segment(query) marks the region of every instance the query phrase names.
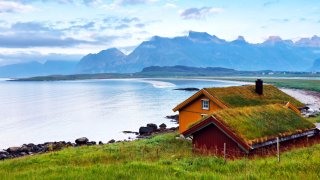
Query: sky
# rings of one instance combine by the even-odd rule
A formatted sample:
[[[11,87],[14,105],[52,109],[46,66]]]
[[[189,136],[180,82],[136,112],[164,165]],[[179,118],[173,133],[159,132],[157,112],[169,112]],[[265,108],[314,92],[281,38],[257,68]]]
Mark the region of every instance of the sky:
[[[230,41],[236,39],[239,35],[244,36],[247,41],[253,43],[261,43],[270,36],[279,36],[285,39],[297,40],[302,37],[310,37],[314,35],[320,35],[320,0],[314,0],[184,0],[0,0],[0,66],[4,65],[31,61],[62,60],[78,60],[84,55],[91,53],[97,53],[102,50],[113,47],[118,48],[125,53],[129,53],[143,41],[147,40],[156,35],[165,37],[186,36],[190,30],[208,33]]]

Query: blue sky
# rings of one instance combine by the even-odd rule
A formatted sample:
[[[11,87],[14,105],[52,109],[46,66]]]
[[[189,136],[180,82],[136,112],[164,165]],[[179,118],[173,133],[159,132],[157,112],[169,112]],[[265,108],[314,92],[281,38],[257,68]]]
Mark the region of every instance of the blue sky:
[[[240,35],[244,36],[247,41],[254,43],[261,43],[270,36],[275,35],[280,36],[284,39],[296,40],[302,37],[310,37],[314,35],[320,35],[320,0],[314,0],[196,0],[54,0],[0,0],[0,65],[36,60],[40,61],[51,60],[78,60],[83,54],[94,53],[112,47],[116,47],[127,53],[140,43],[155,35],[170,37],[186,35],[189,30],[205,32],[227,40],[234,40]]]

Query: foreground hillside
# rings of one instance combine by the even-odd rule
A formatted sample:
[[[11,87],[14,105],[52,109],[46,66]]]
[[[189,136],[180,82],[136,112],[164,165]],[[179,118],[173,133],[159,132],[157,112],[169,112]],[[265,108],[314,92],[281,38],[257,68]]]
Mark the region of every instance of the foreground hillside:
[[[282,154],[280,163],[277,163],[275,157],[235,160],[224,163],[223,159],[210,156],[202,156],[193,154],[191,150],[191,143],[186,141],[176,139],[176,134],[166,134],[143,140],[111,144],[100,146],[96,146],[66,149],[58,152],[4,161],[0,162],[0,179],[13,179],[17,178],[24,179],[44,178],[53,179],[79,179],[83,178],[100,179],[104,178],[113,179],[215,179],[213,178],[224,179],[236,178],[243,179],[303,179],[320,179],[320,145],[313,146],[299,149],[288,152]]]

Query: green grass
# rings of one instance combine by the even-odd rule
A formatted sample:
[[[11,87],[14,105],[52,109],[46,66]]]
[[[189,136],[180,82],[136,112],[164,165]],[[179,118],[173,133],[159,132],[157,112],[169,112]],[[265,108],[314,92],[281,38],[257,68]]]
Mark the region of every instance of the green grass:
[[[250,85],[252,86],[238,86],[219,88],[205,88],[205,90],[220,100],[224,103],[229,107],[240,107],[249,106],[262,105],[280,103],[284,104],[288,102],[292,103],[293,104],[298,107],[301,107],[305,105],[294,98],[281,91],[277,88],[275,86],[269,85],[264,85],[264,91],[263,95],[258,95],[255,91],[255,86]]]
[[[313,123],[320,123],[320,116],[315,117],[308,118],[306,119]]]
[[[259,158],[251,159],[230,160],[225,164],[223,159],[217,157],[196,155],[192,153],[190,142],[175,139],[176,133],[157,136],[150,139],[131,142],[113,144],[101,146],[96,146],[76,148],[69,148],[62,151],[10,160],[0,162],[0,179],[303,179],[320,179],[320,145],[316,145],[311,147],[293,150],[282,154],[280,163],[277,163],[276,157]]]
[[[295,133],[313,128],[315,128],[314,124],[308,121],[291,110],[281,105],[266,105],[262,106],[259,106],[229,109],[218,111],[212,115],[216,117],[232,130],[234,133],[239,135],[243,140],[249,144],[253,144],[257,142],[265,141],[277,137],[282,136],[287,136]]]
[[[287,88],[301,89],[315,91],[320,92],[320,80],[303,79],[293,79],[269,78],[262,78],[264,82],[272,84],[278,87]],[[242,78],[234,77],[228,77],[224,78],[212,78],[214,79],[229,80],[238,81],[253,82],[257,79],[255,78],[250,78],[246,77]]]

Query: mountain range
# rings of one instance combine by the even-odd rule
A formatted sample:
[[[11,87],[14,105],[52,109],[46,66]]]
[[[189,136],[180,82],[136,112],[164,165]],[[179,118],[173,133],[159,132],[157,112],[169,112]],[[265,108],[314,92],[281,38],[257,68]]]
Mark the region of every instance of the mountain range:
[[[141,43],[134,51],[127,55],[123,54],[120,50],[114,48],[102,51],[96,54],[89,54],[81,59],[77,67],[77,73],[117,72],[117,73],[140,72],[144,67],[155,66],[171,66],[180,65],[196,67],[221,67],[239,70],[248,70],[252,71],[261,70],[288,71],[307,71],[312,67],[314,60],[320,57],[320,37],[314,36],[311,38],[303,38],[295,42],[288,40],[284,40],[277,36],[270,36],[264,43],[254,44],[247,42],[241,35],[235,41],[227,41],[204,32],[198,32],[190,31],[187,36],[170,38],[155,36],[149,40]]]
[[[25,77],[38,76],[42,76],[56,74],[66,75],[67,74],[73,74],[78,63],[79,62],[69,61],[46,61],[45,63],[41,63],[34,61],[32,62],[25,63],[19,64],[14,64],[0,67],[0,77]]]
[[[243,71],[258,71],[262,70],[285,71],[320,71],[320,37],[316,36],[309,38],[303,38],[294,42],[291,40],[284,40],[278,36],[271,36],[263,42],[255,44],[247,42],[244,37],[240,36],[235,40],[231,41],[227,41],[205,32],[198,32],[190,31],[187,36],[183,36],[170,38],[157,36],[152,37],[151,39],[143,42],[134,49],[128,56],[116,48],[112,48],[104,50],[96,54],[89,54],[81,58],[79,62],[57,61],[49,61],[43,64],[38,62],[34,62],[22,64],[17,64],[0,67],[0,77],[11,77],[38,76],[54,74],[82,74],[105,73],[130,73],[139,72],[147,67],[154,66],[175,66],[180,65],[194,67],[219,67],[233,69]]]

